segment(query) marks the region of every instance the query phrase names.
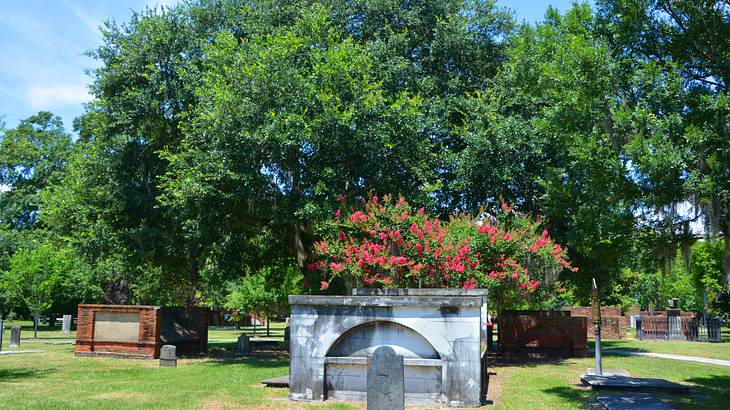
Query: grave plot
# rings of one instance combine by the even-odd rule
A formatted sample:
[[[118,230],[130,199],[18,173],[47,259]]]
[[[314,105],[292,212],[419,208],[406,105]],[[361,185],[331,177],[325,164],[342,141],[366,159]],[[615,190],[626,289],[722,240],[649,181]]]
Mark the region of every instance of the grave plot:
[[[175,345],[179,354],[193,354],[207,351],[208,310],[197,308],[187,309],[150,306],[101,305],[79,305],[75,355],[107,355],[138,358],[159,358],[162,344]]]

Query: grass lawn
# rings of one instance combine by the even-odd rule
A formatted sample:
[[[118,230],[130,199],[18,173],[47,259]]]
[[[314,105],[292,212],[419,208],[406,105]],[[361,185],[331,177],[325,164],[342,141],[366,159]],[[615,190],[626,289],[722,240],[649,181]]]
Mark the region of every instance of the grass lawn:
[[[86,357],[74,357],[72,345],[54,345],[43,343],[56,339],[67,339],[75,337],[41,327],[38,340],[28,339],[32,334],[31,329],[24,329],[21,349],[43,349],[46,353],[0,356],[0,407],[18,409],[121,409],[136,408],[177,409],[226,409],[245,408],[274,409],[301,408],[346,409],[364,408],[363,404],[330,402],[308,405],[288,402],[286,389],[263,388],[259,383],[261,379],[287,374],[288,366],[286,354],[274,352],[265,352],[253,358],[237,357],[226,349],[234,347],[239,330],[210,329],[210,355],[180,359],[177,368],[158,368],[158,361]],[[490,387],[488,398],[494,403],[486,409],[551,409],[582,408],[592,395],[591,391],[579,385],[578,375],[593,364],[592,358],[555,361],[494,362],[490,369]],[[664,396],[680,409],[701,406],[705,409],[725,409],[730,401],[730,368],[654,358],[605,356],[604,368],[624,368],[635,375],[664,378],[696,386],[690,397]],[[728,351],[727,342],[704,348],[713,355]],[[8,350],[9,330],[5,331],[3,350]],[[281,324],[272,324],[277,330],[280,335]],[[645,348],[652,349],[655,342]]]
[[[693,342],[673,341],[646,341],[638,340],[629,335],[630,337],[626,339],[616,340],[602,340],[602,347],[608,349],[618,349],[631,350],[639,352],[650,352],[702,357],[715,359],[730,360],[730,328],[723,328],[722,339],[722,343]],[[594,348],[594,340],[589,340],[589,347]]]

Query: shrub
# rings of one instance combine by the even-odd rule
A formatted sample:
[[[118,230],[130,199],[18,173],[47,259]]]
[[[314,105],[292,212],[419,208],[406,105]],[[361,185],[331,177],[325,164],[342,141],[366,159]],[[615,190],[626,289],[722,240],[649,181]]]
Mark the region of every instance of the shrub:
[[[566,258],[565,249],[551,239],[539,220],[516,212],[507,204],[502,204],[502,211],[495,215],[482,214],[478,216],[455,214],[446,222],[432,216],[423,209],[415,210],[401,197],[394,201],[387,195],[383,199],[373,196],[352,206],[347,206],[343,198],[333,220],[322,229],[322,239],[314,244],[308,269],[310,276],[317,277],[320,290],[327,290],[334,279],[341,278],[348,287],[373,287],[388,288],[403,287],[426,288],[487,288],[490,292],[490,298],[499,310],[508,305],[517,305],[529,295],[534,294],[545,281],[556,277],[559,270],[568,268],[577,271]]]

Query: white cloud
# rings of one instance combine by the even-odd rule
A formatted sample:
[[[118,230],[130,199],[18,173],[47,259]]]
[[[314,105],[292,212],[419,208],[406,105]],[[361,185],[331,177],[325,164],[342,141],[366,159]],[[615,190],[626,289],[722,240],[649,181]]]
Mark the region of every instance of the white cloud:
[[[26,97],[27,103],[35,109],[46,110],[55,107],[75,104],[79,104],[90,101],[92,97],[85,86],[71,85],[54,85],[46,86],[34,85],[29,88],[26,93]]]
[[[100,37],[99,27],[103,20],[103,16],[98,15],[93,13],[90,13],[88,7],[82,7],[75,3],[66,3],[66,5],[69,9],[76,17],[79,20],[86,26],[89,31],[93,32],[96,36]]]

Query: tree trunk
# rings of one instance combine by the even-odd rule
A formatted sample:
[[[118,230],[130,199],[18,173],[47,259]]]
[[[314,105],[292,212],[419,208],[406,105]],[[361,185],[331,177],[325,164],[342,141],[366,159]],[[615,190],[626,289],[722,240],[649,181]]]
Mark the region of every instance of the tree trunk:
[[[723,236],[724,238],[724,259],[723,263],[724,281],[726,284],[730,283],[730,218],[726,222],[726,228]]]
[[[34,339],[37,339],[37,332],[38,328],[39,314],[38,312],[34,312],[33,317],[34,315]]]
[[[266,318],[266,336],[269,337],[270,335],[270,321],[268,315]]]

